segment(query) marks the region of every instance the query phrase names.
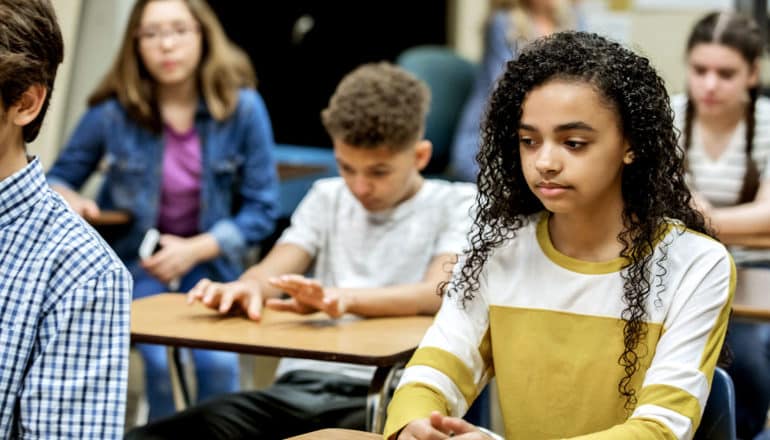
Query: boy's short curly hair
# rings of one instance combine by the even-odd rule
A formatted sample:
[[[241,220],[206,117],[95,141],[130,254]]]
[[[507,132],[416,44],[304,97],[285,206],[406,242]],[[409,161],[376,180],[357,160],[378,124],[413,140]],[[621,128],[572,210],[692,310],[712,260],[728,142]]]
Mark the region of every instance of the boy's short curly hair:
[[[330,136],[351,146],[371,148],[386,146],[395,150],[405,149],[419,140],[423,135],[430,99],[430,91],[425,83],[401,68],[386,62],[364,64],[357,68],[343,78],[330,99],[329,104],[321,113],[322,121]]]

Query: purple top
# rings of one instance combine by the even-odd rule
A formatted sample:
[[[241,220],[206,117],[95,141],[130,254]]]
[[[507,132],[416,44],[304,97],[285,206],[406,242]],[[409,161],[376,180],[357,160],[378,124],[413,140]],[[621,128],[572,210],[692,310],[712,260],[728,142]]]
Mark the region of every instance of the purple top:
[[[158,221],[158,228],[161,232],[186,237],[198,234],[200,203],[201,173],[202,165],[200,140],[194,126],[185,133],[176,132],[170,127],[166,125],[164,129],[165,148],[163,158],[160,205]]]

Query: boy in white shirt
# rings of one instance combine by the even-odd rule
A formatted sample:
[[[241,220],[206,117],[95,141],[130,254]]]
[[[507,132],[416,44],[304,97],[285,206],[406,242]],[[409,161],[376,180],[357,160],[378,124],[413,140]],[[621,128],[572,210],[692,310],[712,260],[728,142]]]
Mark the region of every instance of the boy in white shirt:
[[[332,139],[341,177],[319,180],[299,205],[288,228],[265,258],[242,275],[238,281],[224,284],[203,280],[188,293],[190,301],[198,301],[225,314],[236,308],[245,311],[251,319],[259,321],[263,307],[305,313],[323,311],[335,318],[347,313],[365,317],[434,314],[439,308],[438,284],[448,279],[457,254],[462,252],[470,225],[469,210],[475,194],[474,185],[425,179],[419,174],[431,157],[431,143],[422,138],[429,101],[428,86],[400,68],[387,63],[363,65],[344,77],[321,116]],[[264,390],[239,393],[216,399],[129,433],[128,438],[178,438],[187,434],[209,438],[281,438],[326,427],[364,428],[365,398],[374,368],[345,364],[284,358],[279,366],[276,383]],[[311,270],[312,279],[301,275]]]

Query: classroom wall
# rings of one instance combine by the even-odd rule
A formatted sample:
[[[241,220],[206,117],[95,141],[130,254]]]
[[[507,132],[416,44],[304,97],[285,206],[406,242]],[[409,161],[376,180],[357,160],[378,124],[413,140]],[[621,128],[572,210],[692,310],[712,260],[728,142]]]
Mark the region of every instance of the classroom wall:
[[[28,148],[30,153],[39,156],[45,168],[49,168],[61,147],[86,108],[86,98],[106,71],[114,56],[133,0],[53,0],[65,44],[65,58],[59,69],[51,100],[51,104],[39,136]]]
[[[73,59],[71,55],[76,44],[82,6],[82,0],[54,0],[54,5],[64,41],[64,61],[58,70],[49,108],[37,139],[32,143],[28,145],[28,153],[40,157],[44,167],[48,166],[55,156],[59,142],[59,134],[63,128],[63,123],[69,110],[66,99],[72,77]]]
[[[52,104],[38,140],[30,146],[30,151],[40,156],[45,167],[50,164],[85,109],[86,97],[99,81],[113,59],[133,0],[53,0],[65,39],[65,61],[60,69],[52,99]],[[707,11],[719,6],[732,5],[732,0],[582,0],[583,5],[589,12],[589,23],[626,41],[637,50],[647,55],[658,69],[672,94],[683,89],[684,70],[682,56],[686,36],[692,23]],[[470,60],[480,60],[483,37],[482,26],[487,13],[488,0],[448,0],[448,42]],[[763,79],[770,79],[770,67],[766,60],[763,64]]]
[[[730,0],[701,0],[694,2],[683,0],[662,1],[648,0],[644,1],[582,0],[582,8],[586,13],[589,30],[607,34],[628,44],[633,48],[648,57],[664,79],[670,92],[675,93],[682,91],[684,84],[684,76],[683,53],[687,35],[693,23],[700,17],[714,8],[731,4]],[[472,60],[480,60],[483,39],[482,28],[487,12],[488,1],[483,0],[451,0],[456,11],[452,28],[456,34],[450,39],[461,54]]]

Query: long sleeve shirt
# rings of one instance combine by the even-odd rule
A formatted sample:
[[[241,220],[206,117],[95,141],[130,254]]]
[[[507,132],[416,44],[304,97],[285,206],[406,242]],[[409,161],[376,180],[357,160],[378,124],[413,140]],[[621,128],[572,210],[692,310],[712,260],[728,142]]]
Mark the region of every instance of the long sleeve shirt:
[[[564,438],[617,439],[622,438],[691,439],[699,423],[709,393],[712,376],[726,331],[735,283],[735,269],[728,252],[718,241],[671,224],[655,247],[650,270],[649,293],[645,303],[647,332],[635,350],[639,368],[630,381],[638,400],[630,413],[623,407],[627,399],[618,392],[618,383],[626,375],[618,360],[624,349],[622,312],[624,308],[622,269],[627,262],[621,258],[603,262],[581,261],[562,254],[551,244],[546,215],[538,221],[532,221],[491,255],[481,274],[479,294],[461,307],[458,294],[446,298],[434,322],[411,359],[389,407],[385,431],[386,439],[412,420],[427,417],[433,410],[460,417],[492,376],[496,377],[507,438],[526,439]]]
[[[132,280],[128,271],[103,240],[48,187],[39,161],[35,159],[23,169],[0,182],[0,438],[44,439],[109,439],[122,437],[126,396]]]

